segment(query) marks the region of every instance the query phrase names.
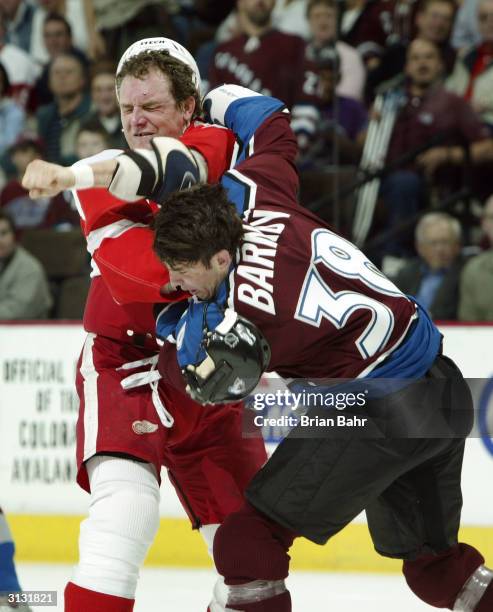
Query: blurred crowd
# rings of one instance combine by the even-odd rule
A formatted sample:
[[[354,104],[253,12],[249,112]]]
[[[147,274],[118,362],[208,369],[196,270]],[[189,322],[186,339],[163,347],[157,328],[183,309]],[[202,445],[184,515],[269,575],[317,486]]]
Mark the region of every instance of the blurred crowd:
[[[124,50],[137,39],[154,36],[169,36],[187,47],[198,61],[204,93],[223,82],[236,83],[283,100],[292,112],[292,125],[299,143],[300,201],[361,247],[406,292],[417,296],[437,320],[493,321],[493,181],[493,0],[214,0],[0,0],[0,319],[80,318],[87,289],[88,261],[78,253],[59,264],[61,249],[83,250],[78,231],[79,217],[69,194],[32,201],[20,183],[29,161],[39,158],[66,165],[109,148],[125,148],[114,84],[115,66]]]

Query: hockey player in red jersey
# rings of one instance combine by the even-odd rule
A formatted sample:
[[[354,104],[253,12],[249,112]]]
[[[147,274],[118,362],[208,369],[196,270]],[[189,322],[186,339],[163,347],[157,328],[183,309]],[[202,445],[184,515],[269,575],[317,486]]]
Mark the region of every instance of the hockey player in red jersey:
[[[210,118],[227,127],[241,122],[240,139],[251,144],[250,155],[222,177],[222,186],[198,186],[168,196],[155,220],[155,250],[170,271],[171,284],[194,295],[179,316],[158,320],[157,331],[179,339],[175,346],[164,344],[159,368],[165,377],[186,384],[189,394],[206,406],[246,396],[266,368],[296,381],[300,394],[315,396],[315,404],[304,404],[307,411],[246,489],[248,503],[225,519],[214,539],[214,559],[230,590],[221,609],[242,612],[290,612],[292,601],[284,583],[289,567],[288,551],[294,538],[300,535],[322,545],[365,509],[376,552],[403,560],[403,574],[411,590],[427,604],[460,612],[490,612],[493,608],[493,573],[478,550],[458,540],[462,500],[460,486],[464,444],[473,422],[471,394],[457,366],[441,353],[441,335],[418,302],[400,292],[358,249],[297,203],[296,144],[280,102],[266,97],[263,112],[249,122],[244,116],[250,93],[226,85],[208,96]],[[323,403],[336,392],[345,398],[341,413]],[[176,353],[180,371],[170,359]]]
[[[217,526],[227,514],[241,506],[244,488],[266,458],[262,438],[242,438],[242,403],[232,403],[220,410],[205,409],[185,395],[155,379],[157,352],[153,303],[185,299],[183,292],[166,295],[160,290],[168,284],[168,274],[152,251],[152,233],[148,227],[158,208],[156,204],[168,191],[203,180],[215,183],[231,163],[236,138],[230,130],[200,123],[199,75],[195,62],[185,49],[169,39],[147,39],[132,45],[122,58],[117,73],[117,87],[125,136],[133,152],[110,151],[68,169],[36,161],[25,175],[25,185],[43,194],[73,187],[93,265],[92,282],[84,316],[84,326],[88,334],[78,365],[77,388],[81,400],[77,432],[78,483],[92,494],[89,517],[81,525],[79,562],[64,595],[66,612],[126,612],[133,609],[138,572],[159,525],[159,488],[161,464],[165,466],[194,528],[200,529],[210,547]],[[140,188],[148,188],[151,180],[150,199],[139,198]],[[111,192],[95,186],[107,186],[111,181]]]

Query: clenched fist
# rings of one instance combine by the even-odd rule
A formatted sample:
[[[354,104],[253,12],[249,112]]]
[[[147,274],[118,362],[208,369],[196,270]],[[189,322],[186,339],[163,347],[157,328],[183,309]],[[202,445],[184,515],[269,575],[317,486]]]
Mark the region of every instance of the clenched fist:
[[[64,190],[74,187],[75,183],[75,175],[72,169],[55,164],[40,160],[34,160],[28,166],[22,180],[22,186],[29,191],[30,198],[48,197],[52,197]]]

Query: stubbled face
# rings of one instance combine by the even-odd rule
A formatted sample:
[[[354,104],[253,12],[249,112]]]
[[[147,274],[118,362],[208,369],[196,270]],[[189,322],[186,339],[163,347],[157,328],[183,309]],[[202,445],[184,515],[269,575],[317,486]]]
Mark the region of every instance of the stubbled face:
[[[265,27],[270,23],[271,15],[275,4],[275,0],[238,0],[237,5],[239,12],[243,15],[253,24],[259,27]]]
[[[419,37],[440,44],[446,42],[450,36],[455,16],[453,7],[449,3],[437,1],[430,4],[421,12],[416,16],[416,21]]]
[[[101,115],[111,117],[118,111],[118,104],[115,89],[115,79],[113,75],[109,73],[102,73],[97,75],[92,79],[91,88],[91,92],[92,100],[97,111]]]
[[[71,96],[83,91],[85,83],[83,69],[79,61],[73,57],[62,55],[54,59],[50,69],[50,87],[55,97]]]
[[[202,262],[188,263],[172,266],[167,265],[170,276],[170,284],[175,289],[179,288],[202,300],[207,300],[212,299],[215,295],[218,287],[226,275],[229,267],[230,257],[224,258],[224,252],[220,252],[221,256],[215,255],[210,259],[210,267],[206,267]]]
[[[416,39],[409,45],[405,70],[406,74],[414,84],[424,87],[430,85],[436,81],[442,73],[443,67],[442,61],[438,51],[434,44],[422,39]]]
[[[124,77],[120,87],[120,107],[122,124],[125,137],[130,148],[150,148],[151,138],[158,136],[165,136],[177,138],[183,134],[191,119],[194,111],[195,103],[192,97],[185,101],[182,109],[178,106],[171,91],[171,85],[167,76],[157,69],[153,68],[143,78],[139,79],[129,75]]]
[[[10,256],[14,250],[16,242],[14,233],[11,228],[9,223],[5,220],[0,220],[0,259],[4,259]]]
[[[455,234],[450,223],[444,220],[440,220],[429,224],[424,227],[423,235],[421,240],[417,242],[417,250],[419,254],[426,262],[432,270],[445,268],[449,267],[460,252],[460,243]]]
[[[337,20],[336,9],[323,5],[315,5],[311,10],[308,19],[312,37],[315,43],[320,46],[336,39]]]
[[[71,37],[64,24],[61,21],[51,20],[44,25],[43,32],[43,36],[46,48],[50,57],[53,58],[62,53],[68,52],[70,50],[72,43]]]

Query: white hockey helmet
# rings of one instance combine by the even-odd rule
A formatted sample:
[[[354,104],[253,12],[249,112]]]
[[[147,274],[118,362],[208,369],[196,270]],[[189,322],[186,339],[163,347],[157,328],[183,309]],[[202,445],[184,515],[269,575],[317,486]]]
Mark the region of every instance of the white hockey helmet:
[[[174,40],[163,37],[155,37],[140,40],[132,44],[123,54],[118,64],[116,75],[118,77],[126,61],[142,52],[149,50],[161,50],[168,51],[169,55],[187,65],[192,69],[193,75],[193,81],[199,93],[201,86],[201,79],[198,67],[193,57],[188,50]]]

